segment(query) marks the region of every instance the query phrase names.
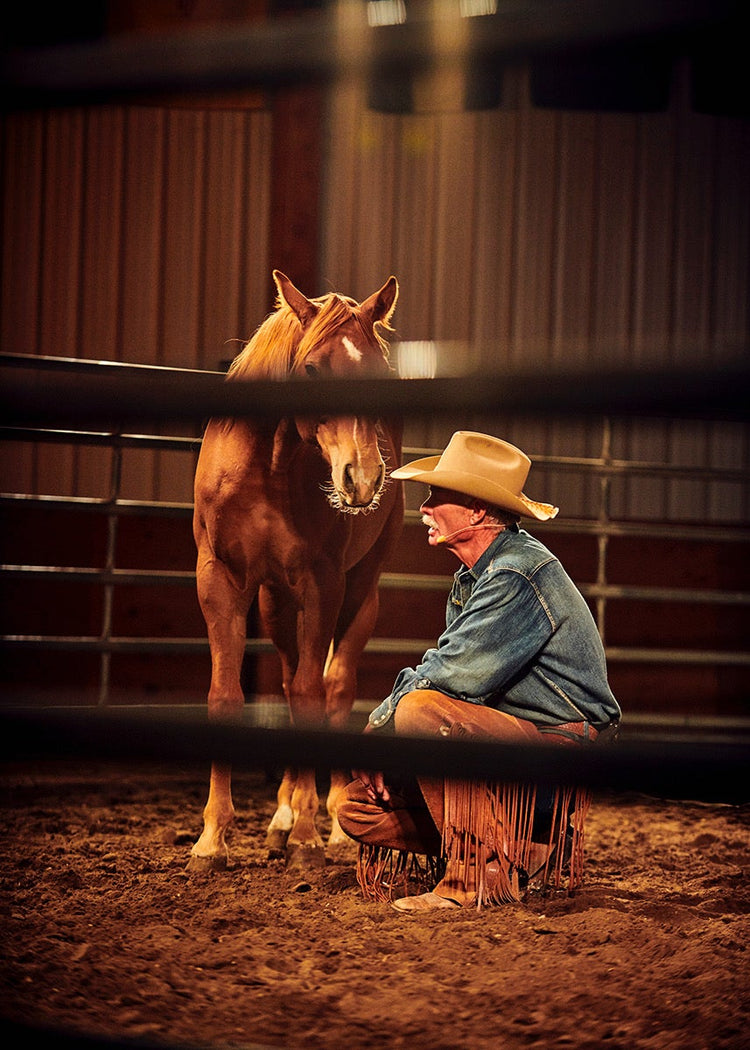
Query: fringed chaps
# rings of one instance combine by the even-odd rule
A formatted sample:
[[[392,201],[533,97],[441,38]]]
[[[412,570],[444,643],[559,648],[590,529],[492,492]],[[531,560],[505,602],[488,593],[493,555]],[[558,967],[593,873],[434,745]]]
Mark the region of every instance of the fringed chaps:
[[[535,837],[534,827],[537,793],[534,785],[461,781],[446,781],[443,847],[447,870],[466,885],[476,887],[477,906],[515,902],[525,899],[530,888],[540,889],[542,893],[561,890],[571,895],[582,883],[584,860],[584,826],[591,799],[590,792],[581,788],[561,787],[555,791],[548,835],[543,843]]]
[[[423,893],[433,888],[441,878],[445,867],[444,861],[439,857],[419,855],[409,851],[361,843],[358,850],[357,878],[365,900],[389,903],[397,897]]]
[[[359,847],[357,878],[366,900],[391,902],[395,897],[430,891],[445,874],[475,890],[477,906],[523,901],[531,888],[545,895],[558,890],[570,895],[582,885],[584,862],[584,825],[591,801],[590,791],[574,787],[557,788],[549,817],[549,833],[542,842],[533,835],[537,793],[534,785],[445,780],[442,857],[421,857],[408,851],[363,844]]]

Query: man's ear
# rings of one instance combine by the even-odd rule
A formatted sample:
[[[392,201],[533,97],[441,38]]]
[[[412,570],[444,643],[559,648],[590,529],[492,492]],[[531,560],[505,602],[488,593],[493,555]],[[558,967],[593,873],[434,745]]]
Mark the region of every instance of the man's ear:
[[[481,523],[485,518],[487,514],[487,510],[484,505],[476,501],[472,501],[470,505],[471,513],[471,524],[475,525]]]

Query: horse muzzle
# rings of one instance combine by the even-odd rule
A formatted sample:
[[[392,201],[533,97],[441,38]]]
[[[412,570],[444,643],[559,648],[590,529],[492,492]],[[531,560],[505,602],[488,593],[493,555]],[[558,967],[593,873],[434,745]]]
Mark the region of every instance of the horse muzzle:
[[[345,501],[350,507],[366,509],[378,500],[383,487],[385,475],[385,466],[381,464],[373,477],[372,472],[356,468],[353,464],[349,463],[344,468],[342,472],[342,493]]]

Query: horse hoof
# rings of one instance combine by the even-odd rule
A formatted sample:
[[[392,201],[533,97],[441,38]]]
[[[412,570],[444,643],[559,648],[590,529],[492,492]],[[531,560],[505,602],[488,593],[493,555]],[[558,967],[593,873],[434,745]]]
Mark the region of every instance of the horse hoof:
[[[227,856],[218,855],[210,856],[203,856],[196,854],[191,854],[185,869],[186,872],[195,875],[205,875],[213,872],[226,870],[228,862]]]
[[[323,847],[294,844],[286,848],[285,856],[287,869],[295,871],[312,871],[324,868],[326,863],[325,851]]]
[[[289,832],[275,829],[267,832],[265,842],[269,859],[282,859],[285,857],[287,841]]]

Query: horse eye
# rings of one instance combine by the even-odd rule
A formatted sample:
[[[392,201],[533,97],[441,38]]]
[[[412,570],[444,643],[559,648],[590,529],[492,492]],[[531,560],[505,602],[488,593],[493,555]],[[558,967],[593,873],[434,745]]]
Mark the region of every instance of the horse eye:
[[[314,365],[309,363],[305,365],[305,369],[306,373],[309,377],[314,378],[318,376],[319,372],[318,368]]]

